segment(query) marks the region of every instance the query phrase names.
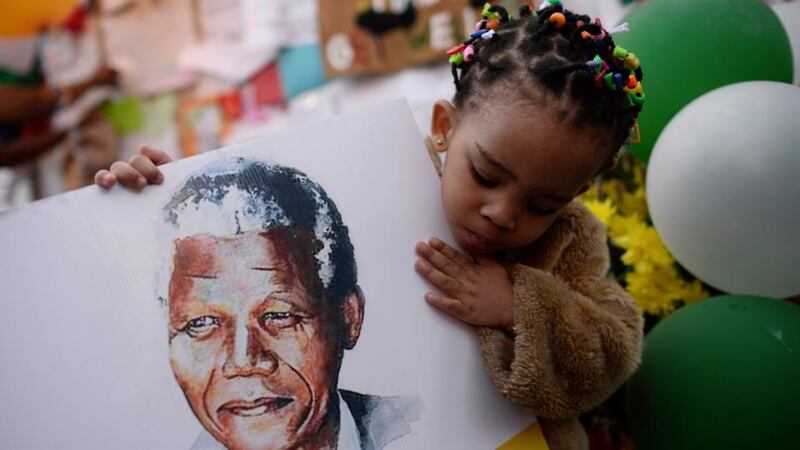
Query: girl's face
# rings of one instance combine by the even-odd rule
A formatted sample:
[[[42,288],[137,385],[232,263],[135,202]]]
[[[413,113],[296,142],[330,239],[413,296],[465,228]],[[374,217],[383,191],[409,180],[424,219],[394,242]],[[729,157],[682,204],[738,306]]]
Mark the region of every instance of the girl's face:
[[[559,120],[557,110],[550,111],[534,105],[506,104],[494,100],[484,107],[458,115],[448,101],[438,101],[434,108],[432,134],[435,149],[447,152],[442,178],[442,203],[454,238],[461,247],[474,254],[483,254],[524,246],[538,239],[556,219],[561,209],[589,186],[592,177],[601,169],[608,158],[607,145],[599,141],[600,135],[595,128],[578,128],[565,119]]]

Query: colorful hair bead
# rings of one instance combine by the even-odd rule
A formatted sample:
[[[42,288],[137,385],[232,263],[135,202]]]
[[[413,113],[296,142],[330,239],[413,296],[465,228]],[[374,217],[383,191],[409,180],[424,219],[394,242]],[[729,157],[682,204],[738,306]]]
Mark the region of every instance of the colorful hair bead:
[[[641,142],[640,130],[638,124],[638,120],[634,120],[634,123],[629,132],[629,135],[626,141],[625,145],[632,145],[637,144]]]
[[[473,45],[468,45],[462,52],[464,59],[465,62],[471,62],[474,58],[475,53],[475,49]]]
[[[637,78],[632,74],[631,73],[628,77],[626,88],[631,89],[635,88],[638,82]]]
[[[549,21],[553,23],[556,29],[559,29],[563,27],[566,23],[566,18],[563,13],[557,12],[552,14],[551,14],[548,19]]]
[[[614,74],[612,73],[608,73],[604,75],[603,79],[605,83],[606,87],[607,87],[612,91],[616,91],[617,87],[614,82],[613,78]]]
[[[644,103],[645,97],[644,93],[629,92],[628,94],[629,98],[632,102],[633,103],[637,105],[641,105]]]
[[[601,30],[601,32],[592,36],[593,39],[599,44],[603,44],[603,40],[605,39],[607,35],[605,31],[606,30]]]
[[[613,50],[613,56],[616,58],[623,60],[626,58],[629,52],[625,49],[619,46],[615,46]]]
[[[487,28],[491,29],[495,29],[496,27],[500,25],[500,19],[490,19],[487,23]]]
[[[488,19],[497,19],[499,20],[501,16],[498,12],[491,11],[490,9],[492,5],[489,3],[485,3],[485,4],[482,11],[482,16]]]
[[[447,51],[447,55],[450,56],[454,55],[454,54],[462,52],[466,47],[466,44],[460,44],[460,45],[453,47]]]
[[[624,90],[629,93],[633,93],[643,95],[643,87],[641,83],[642,82],[637,81],[635,86],[633,88],[625,87]]]
[[[608,65],[599,55],[595,55],[595,56],[591,62],[596,74],[602,74],[609,69]]]
[[[470,34],[470,39],[477,39],[481,37],[482,37],[482,35],[488,31],[490,30],[486,29],[480,29]]]
[[[489,31],[482,34],[481,37],[482,39],[487,40],[492,39],[495,35],[495,30],[489,30]]]
[[[627,55],[625,58],[624,63],[624,67],[630,70],[634,70],[638,69],[640,64],[638,59],[634,53],[630,52],[629,51]]]
[[[475,29],[476,31],[478,30],[485,29],[486,27],[486,20],[481,20],[475,23]]]
[[[542,10],[548,7],[558,6],[562,6],[563,7],[560,0],[549,0],[542,2],[542,3],[539,8],[539,10]]]
[[[614,73],[613,77],[613,81],[616,88],[622,90],[625,86],[622,81],[622,74],[620,73]]]
[[[643,92],[643,87],[641,83],[637,81],[637,85],[633,88],[628,88],[627,86],[624,90],[628,93],[629,98],[631,102],[637,105],[642,105],[645,99],[645,95]]]
[[[462,53],[458,53],[451,55],[449,58],[449,63],[455,65],[461,65],[464,61],[464,57]]]

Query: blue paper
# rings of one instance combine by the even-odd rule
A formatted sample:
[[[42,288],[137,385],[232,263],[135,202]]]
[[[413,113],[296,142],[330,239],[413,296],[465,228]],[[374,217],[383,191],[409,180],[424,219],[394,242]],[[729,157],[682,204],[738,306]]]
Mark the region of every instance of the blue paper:
[[[307,45],[286,48],[281,50],[278,57],[278,65],[285,99],[290,99],[305,91],[321,85],[325,82],[325,76],[322,58],[318,44],[311,44]]]

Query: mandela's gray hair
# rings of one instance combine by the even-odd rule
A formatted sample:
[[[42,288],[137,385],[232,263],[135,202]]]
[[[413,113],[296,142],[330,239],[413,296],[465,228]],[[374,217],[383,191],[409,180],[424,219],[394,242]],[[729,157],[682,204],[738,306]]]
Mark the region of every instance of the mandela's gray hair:
[[[158,283],[158,296],[166,305],[169,279],[172,271],[175,240],[202,234],[222,236],[233,236],[252,231],[265,231],[277,228],[284,228],[302,231],[309,239],[299,245],[313,254],[313,268],[329,300],[341,301],[349,292],[357,289],[357,269],[352,246],[347,229],[336,206],[321,186],[296,169],[243,158],[231,158],[213,162],[188,178],[163,207],[159,235],[168,265],[168,270],[161,271]]]

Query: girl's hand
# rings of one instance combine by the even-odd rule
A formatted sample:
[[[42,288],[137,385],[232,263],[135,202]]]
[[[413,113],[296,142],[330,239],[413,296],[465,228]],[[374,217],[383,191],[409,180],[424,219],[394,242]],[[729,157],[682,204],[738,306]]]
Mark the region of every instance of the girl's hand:
[[[513,286],[507,270],[493,259],[479,256],[476,261],[436,238],[432,238],[428,244],[421,242],[416,245],[416,251],[421,258],[416,261],[415,268],[419,274],[442,291],[444,295],[430,292],[426,293],[425,300],[432,305],[467,323],[513,331]]]
[[[124,186],[140,191],[149,183],[154,184],[161,184],[163,181],[163,175],[157,167],[158,166],[172,161],[171,157],[164,152],[145,145],[143,145],[137,154],[130,158],[128,162],[122,161],[117,161],[112,164],[109,170],[101,170],[96,173],[94,179],[96,184],[104,188],[111,188],[118,182]]]

